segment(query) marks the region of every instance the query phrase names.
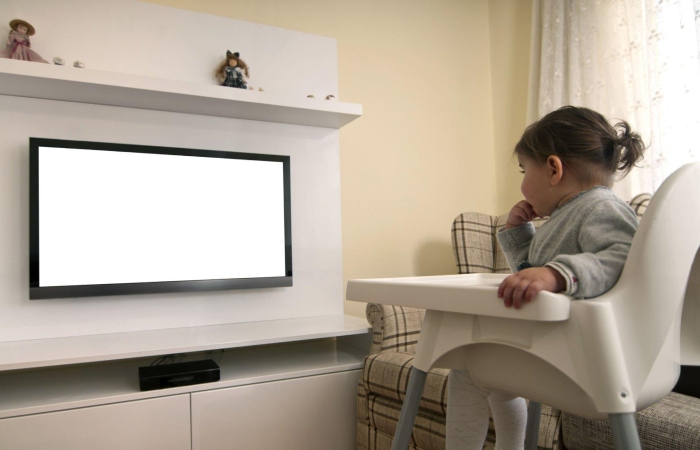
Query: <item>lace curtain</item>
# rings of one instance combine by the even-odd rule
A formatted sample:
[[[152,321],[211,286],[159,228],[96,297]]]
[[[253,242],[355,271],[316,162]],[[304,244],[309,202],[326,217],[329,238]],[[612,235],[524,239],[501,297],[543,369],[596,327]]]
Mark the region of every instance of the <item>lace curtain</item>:
[[[621,198],[628,199],[641,192],[654,192],[665,178],[684,163],[700,160],[700,138],[694,135],[700,131],[700,0],[534,0],[529,112],[530,122],[563,105],[586,106],[603,114],[614,124],[620,119],[627,120],[649,146],[639,167],[634,169],[627,178],[617,182],[614,189]]]

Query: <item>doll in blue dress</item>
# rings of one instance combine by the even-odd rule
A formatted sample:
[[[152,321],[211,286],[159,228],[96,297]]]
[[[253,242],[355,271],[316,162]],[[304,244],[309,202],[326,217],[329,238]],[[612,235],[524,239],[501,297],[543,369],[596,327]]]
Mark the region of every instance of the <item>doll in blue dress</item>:
[[[249,70],[247,64],[239,58],[239,52],[232,53],[227,51],[226,57],[219,66],[216,72],[216,76],[221,86],[233,87],[236,88],[247,89],[247,84],[246,80],[249,76]]]

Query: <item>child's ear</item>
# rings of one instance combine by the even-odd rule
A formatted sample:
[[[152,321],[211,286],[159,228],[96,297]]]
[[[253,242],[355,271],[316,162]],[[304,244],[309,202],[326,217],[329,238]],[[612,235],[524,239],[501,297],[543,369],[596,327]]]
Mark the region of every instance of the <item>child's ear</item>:
[[[550,175],[550,185],[555,186],[561,181],[563,174],[563,165],[561,160],[558,156],[550,155],[546,162],[546,166]]]

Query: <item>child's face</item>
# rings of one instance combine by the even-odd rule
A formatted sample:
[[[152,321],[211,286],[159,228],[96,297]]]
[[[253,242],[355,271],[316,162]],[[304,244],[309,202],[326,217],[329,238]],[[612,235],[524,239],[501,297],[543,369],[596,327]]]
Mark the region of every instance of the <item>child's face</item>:
[[[556,208],[557,202],[552,197],[552,192],[550,184],[550,172],[546,165],[524,156],[518,155],[518,162],[524,174],[521,186],[521,191],[524,196],[526,201],[530,204],[538,215],[542,217],[549,216]]]
[[[17,25],[17,32],[20,34],[26,34],[28,30],[28,28],[24,25],[21,24]]]

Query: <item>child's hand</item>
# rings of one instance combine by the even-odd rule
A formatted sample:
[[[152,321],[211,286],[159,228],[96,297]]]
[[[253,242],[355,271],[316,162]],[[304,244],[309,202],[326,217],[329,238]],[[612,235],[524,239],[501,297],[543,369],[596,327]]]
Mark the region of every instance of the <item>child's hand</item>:
[[[523,225],[526,223],[531,221],[539,216],[534,210],[531,204],[524,200],[522,200],[513,207],[509,213],[505,226],[506,229],[513,228]]]
[[[502,281],[498,290],[498,297],[504,299],[504,303],[506,307],[514,306],[517,310],[526,302],[530,302],[538,292],[544,290],[552,292],[558,292],[562,290],[566,287],[566,282],[561,274],[552,268],[546,267],[532,268],[524,269],[517,273],[511,275]]]

